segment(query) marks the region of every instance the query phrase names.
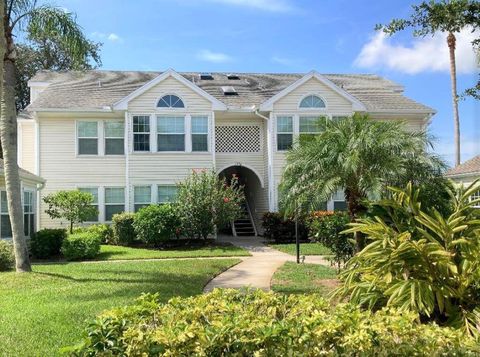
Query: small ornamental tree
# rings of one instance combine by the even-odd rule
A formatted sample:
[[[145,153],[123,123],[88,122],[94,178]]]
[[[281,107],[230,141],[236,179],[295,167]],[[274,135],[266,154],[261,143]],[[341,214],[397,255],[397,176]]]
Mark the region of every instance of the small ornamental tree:
[[[76,223],[80,223],[84,222],[93,216],[98,214],[98,210],[92,205],[94,201],[94,196],[90,193],[73,190],[68,191],[61,191],[48,195],[43,199],[48,207],[45,211],[52,219],[67,219],[70,223],[70,233],[73,233],[73,225]]]
[[[217,174],[213,171],[204,170],[200,172],[194,172],[183,182],[178,185],[178,192],[176,201],[176,205],[181,225],[182,234],[190,238],[207,238],[209,234],[213,234],[216,230],[224,227],[238,217],[241,212],[241,204],[244,199],[243,189],[238,183],[238,179],[234,177],[229,183],[223,178],[219,178]]]

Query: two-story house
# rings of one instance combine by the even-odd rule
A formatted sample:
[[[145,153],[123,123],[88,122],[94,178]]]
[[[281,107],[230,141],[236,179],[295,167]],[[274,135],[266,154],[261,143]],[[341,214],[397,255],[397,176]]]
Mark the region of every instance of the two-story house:
[[[91,221],[109,222],[115,212],[134,211],[145,205],[171,201],[175,195],[175,184],[197,169],[215,169],[218,174],[226,176],[236,174],[241,178],[256,229],[260,229],[259,221],[262,213],[278,209],[278,189],[285,163],[285,154],[297,136],[315,134],[315,121],[320,116],[332,118],[350,115],[354,112],[368,112],[372,118],[383,120],[405,120],[412,130],[423,130],[435,111],[404,96],[402,86],[375,75],[324,75],[313,71],[306,74],[276,74],[178,73],[171,69],[164,72],[99,71],[73,72],[40,72],[30,81],[31,103],[19,120],[19,165],[46,180],[45,188],[36,197],[36,221],[39,228],[57,226],[63,222],[51,220],[44,212],[43,196],[58,190],[78,188],[92,193],[100,214]],[[343,195],[337,194],[328,204],[328,209],[339,209],[345,206]]]

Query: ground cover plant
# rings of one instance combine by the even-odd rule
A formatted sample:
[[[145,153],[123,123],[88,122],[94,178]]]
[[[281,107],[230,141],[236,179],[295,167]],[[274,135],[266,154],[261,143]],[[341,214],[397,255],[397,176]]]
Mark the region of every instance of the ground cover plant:
[[[81,263],[33,265],[33,274],[0,273],[0,354],[12,356],[59,356],[59,347],[72,344],[81,339],[81,331],[86,325],[85,321],[93,319],[96,315],[104,310],[133,303],[136,298],[145,292],[157,293],[161,302],[175,296],[188,296],[201,293],[204,285],[214,276],[239,261],[232,259],[214,259],[216,260],[159,261],[104,263]]]

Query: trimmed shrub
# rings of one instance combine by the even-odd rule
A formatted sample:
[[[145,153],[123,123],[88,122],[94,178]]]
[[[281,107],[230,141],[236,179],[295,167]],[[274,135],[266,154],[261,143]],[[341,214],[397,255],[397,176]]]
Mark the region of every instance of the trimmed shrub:
[[[262,225],[264,229],[264,237],[268,240],[278,243],[287,243],[295,241],[295,218],[285,218],[283,214],[275,212],[268,212],[263,215],[262,221]],[[308,229],[303,218],[298,218],[298,230],[300,241],[308,241]]]
[[[74,233],[68,236],[63,242],[61,251],[64,256],[67,260],[73,260],[92,259],[99,253],[100,249],[101,242],[95,234],[90,232],[85,232],[81,233]]]
[[[78,233],[89,232],[96,235],[103,245],[104,244],[109,244],[112,242],[113,238],[113,231],[111,226],[107,224],[95,224],[87,226],[74,228],[74,233]]]
[[[112,219],[113,223],[112,227],[113,231],[113,237],[112,244],[117,245],[129,246],[132,245],[136,237],[134,227],[135,213],[126,213],[115,214]]]
[[[180,221],[173,207],[167,203],[162,205],[151,205],[144,207],[137,212],[134,222],[134,228],[136,236],[145,243],[153,245],[157,247],[167,240],[174,237],[179,231]]]
[[[40,259],[46,259],[54,257],[59,256],[61,252],[62,243],[67,236],[67,233],[65,229],[43,229],[33,234],[31,238],[30,247],[33,257]]]
[[[10,270],[14,268],[15,259],[13,249],[13,245],[10,243],[0,239],[0,271],[6,271]]]
[[[480,348],[473,338],[465,335],[459,330],[441,327],[435,324],[420,324],[415,313],[401,313],[394,309],[384,309],[376,312],[364,311],[353,305],[343,304],[333,307],[317,294],[287,296],[259,290],[248,292],[218,289],[210,293],[187,298],[176,297],[165,304],[158,303],[156,295],[144,295],[133,305],[106,312],[89,325],[83,344],[64,350],[76,356],[111,355],[150,356],[186,356],[190,355],[207,356],[317,356],[321,355],[336,356],[386,356],[393,355],[410,356],[475,355],[480,352]]]
[[[355,245],[352,234],[342,234],[341,232],[347,229],[350,222],[348,215],[344,212],[319,211],[314,213],[308,221],[309,232],[309,236],[312,241],[320,243],[330,249],[334,255],[332,260],[339,267],[353,256],[355,252]]]

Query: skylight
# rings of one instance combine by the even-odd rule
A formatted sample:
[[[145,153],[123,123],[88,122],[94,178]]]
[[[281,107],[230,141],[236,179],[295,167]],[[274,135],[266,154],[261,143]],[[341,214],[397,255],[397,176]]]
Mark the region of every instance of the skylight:
[[[238,94],[234,87],[232,86],[222,86],[221,88],[223,92],[224,95],[236,95]]]
[[[211,73],[201,73],[200,75],[200,79],[203,80],[212,80],[214,79]]]
[[[240,77],[238,75],[234,74],[228,74],[227,77],[229,80],[240,80]]]

